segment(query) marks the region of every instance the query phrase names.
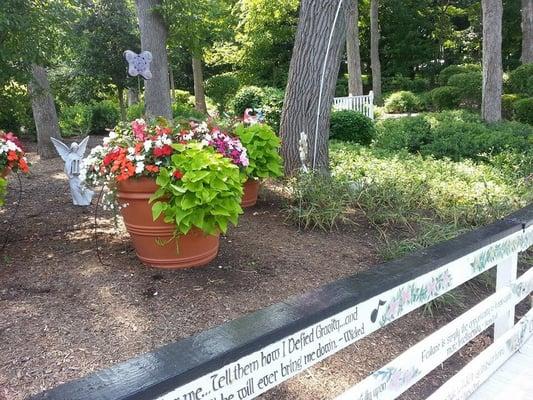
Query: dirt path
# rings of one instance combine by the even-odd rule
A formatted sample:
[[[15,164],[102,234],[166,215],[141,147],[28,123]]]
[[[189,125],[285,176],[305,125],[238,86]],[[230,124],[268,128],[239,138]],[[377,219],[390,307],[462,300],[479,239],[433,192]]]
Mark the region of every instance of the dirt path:
[[[329,234],[320,232],[302,233],[285,223],[277,198],[269,191],[264,192],[258,206],[248,211],[222,241],[219,257],[206,268],[184,271],[159,271],[144,267],[136,258],[126,233],[121,229],[115,230],[110,215],[100,219],[99,228],[103,258],[108,265],[101,265],[96,255],[93,233],[94,206],[85,209],[72,206],[60,159],[40,162],[32,153],[32,176],[23,179],[23,199],[7,248],[0,257],[0,400],[17,400],[195,333],[347,275],[370,268],[378,263],[374,248],[377,242],[374,232],[366,226],[357,226]],[[263,399],[327,399],[338,393],[388,361],[440,325],[447,318],[433,319],[414,313],[397,322],[264,395]],[[10,176],[11,189],[5,208],[0,210],[0,235],[4,233],[7,221],[14,209],[16,181]],[[432,378],[406,398],[417,399],[419,390],[426,392],[447,375],[444,368],[439,379]]]

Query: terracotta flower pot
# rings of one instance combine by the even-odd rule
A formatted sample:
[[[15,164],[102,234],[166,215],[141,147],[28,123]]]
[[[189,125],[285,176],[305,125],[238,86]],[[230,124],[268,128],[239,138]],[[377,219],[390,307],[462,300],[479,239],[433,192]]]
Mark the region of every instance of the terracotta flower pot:
[[[4,178],[8,176],[10,174],[11,170],[12,169],[7,167],[2,170],[0,170],[0,177]]]
[[[127,229],[132,239],[138,258],[144,263],[152,267],[169,269],[188,268],[207,264],[216,257],[219,247],[219,235],[205,235],[201,230],[194,228],[187,234],[174,237],[175,225],[164,222],[162,216],[153,222],[152,216],[151,205],[148,200],[158,188],[154,179],[146,178],[130,179],[118,183],[118,195],[119,203],[128,205],[120,210]]]
[[[260,181],[253,179],[248,179],[243,186],[244,192],[241,202],[241,206],[244,208],[251,207],[255,205],[257,201],[259,189],[260,189]]]

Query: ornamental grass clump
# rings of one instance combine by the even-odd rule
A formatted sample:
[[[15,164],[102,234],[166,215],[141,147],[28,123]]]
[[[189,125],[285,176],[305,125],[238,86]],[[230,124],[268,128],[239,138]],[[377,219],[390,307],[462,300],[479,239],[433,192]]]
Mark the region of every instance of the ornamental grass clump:
[[[210,235],[227,231],[228,223],[237,224],[238,215],[242,213],[240,202],[243,191],[242,187],[243,179],[242,172],[249,164],[246,150],[238,139],[229,135],[216,126],[194,122],[178,127],[171,127],[164,119],[151,124],[139,119],[130,123],[117,126],[104,141],[103,145],[94,148],[85,161],[87,172],[86,181],[91,186],[103,186],[106,194],[104,203],[112,209],[117,209],[116,193],[119,183],[127,180],[146,177],[154,179],[159,188],[151,198],[153,219],[163,216],[165,222],[175,224],[177,234],[186,234],[195,227]]]

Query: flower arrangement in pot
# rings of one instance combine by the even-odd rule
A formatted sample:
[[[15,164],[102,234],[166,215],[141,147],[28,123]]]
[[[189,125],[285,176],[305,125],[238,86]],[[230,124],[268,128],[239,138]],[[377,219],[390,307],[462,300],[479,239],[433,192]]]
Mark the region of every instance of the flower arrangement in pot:
[[[104,185],[106,194],[105,204],[121,212],[127,229],[131,236],[138,256],[142,262],[154,267],[167,268],[183,268],[204,265],[216,257],[219,246],[219,234],[226,232],[230,223],[236,225],[242,210],[240,203],[242,192],[242,175],[239,168],[248,162],[245,151],[229,156],[225,153],[231,148],[230,154],[239,143],[235,142],[233,147],[216,146],[213,137],[224,135],[215,127],[209,127],[205,124],[192,124],[186,129],[171,128],[163,119],[151,125],[137,119],[130,124],[120,125],[104,140],[104,144],[93,149],[85,161],[87,168],[87,182],[92,186]]]
[[[7,181],[6,176],[11,172],[22,171],[20,172],[28,173],[29,169],[26,157],[19,139],[11,132],[6,133],[0,129],[0,206],[4,204],[4,200],[7,189]]]
[[[244,185],[244,195],[241,203],[243,207],[250,207],[256,204],[261,181],[270,177],[279,177],[283,175],[282,166],[282,159],[279,153],[281,142],[279,138],[271,127],[265,124],[259,123],[248,125],[241,124],[237,125],[234,130],[235,136],[239,138],[247,151],[249,163],[245,170],[247,180]]]

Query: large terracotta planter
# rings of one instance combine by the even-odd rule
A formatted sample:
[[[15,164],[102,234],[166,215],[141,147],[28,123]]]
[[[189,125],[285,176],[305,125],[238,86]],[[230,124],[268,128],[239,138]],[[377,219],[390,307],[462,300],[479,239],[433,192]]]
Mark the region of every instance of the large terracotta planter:
[[[132,239],[138,258],[147,265],[158,268],[172,269],[196,267],[207,264],[216,257],[219,247],[219,235],[206,235],[198,229],[194,228],[186,235],[181,235],[174,237],[175,226],[164,222],[162,216],[154,222],[152,218],[151,205],[148,200],[158,188],[154,179],[146,178],[129,179],[118,184],[118,199],[121,204],[127,204],[126,208],[120,208],[127,229]]]
[[[243,187],[244,193],[241,202],[241,207],[245,208],[254,206],[256,204],[260,187],[260,181],[253,179],[248,179],[245,183]]]

